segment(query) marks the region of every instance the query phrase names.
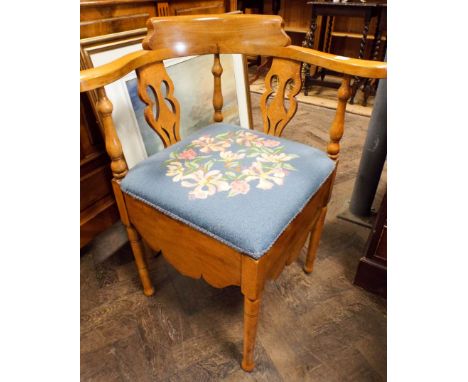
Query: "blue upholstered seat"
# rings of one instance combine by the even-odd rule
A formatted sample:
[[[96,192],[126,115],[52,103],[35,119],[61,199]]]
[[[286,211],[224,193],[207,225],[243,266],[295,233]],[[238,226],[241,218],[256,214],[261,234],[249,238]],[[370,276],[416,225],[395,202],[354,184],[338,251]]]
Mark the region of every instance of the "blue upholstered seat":
[[[257,259],[266,253],[288,225],[301,210],[333,171],[334,163],[324,152],[305,145],[235,126],[220,123],[211,125],[143,161],[130,170],[121,184],[122,191],[148,204],[154,208],[207,234],[243,253]]]

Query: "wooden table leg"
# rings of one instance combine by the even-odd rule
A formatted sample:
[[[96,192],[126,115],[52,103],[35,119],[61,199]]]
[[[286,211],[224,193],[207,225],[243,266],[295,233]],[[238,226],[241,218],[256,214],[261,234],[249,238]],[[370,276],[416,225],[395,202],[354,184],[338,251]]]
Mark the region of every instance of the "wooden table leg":
[[[305,40],[302,45],[305,47],[312,49],[314,48],[314,44],[315,34],[317,27],[317,16],[312,6],[312,14],[311,19],[310,30],[307,32]],[[309,64],[303,64],[304,77],[303,86],[304,91],[304,95],[308,95],[309,90],[312,77],[311,77],[310,73],[311,65]]]
[[[325,22],[326,24],[326,30],[323,48],[321,49],[325,52],[330,53],[332,37],[332,33],[334,20],[334,16],[326,16]],[[327,72],[328,71],[321,67],[320,74],[321,81],[324,81],[325,75],[326,77]]]
[[[375,31],[374,36],[375,36],[372,47],[371,54],[371,59],[375,62],[378,58],[380,50],[381,38],[382,38],[381,23],[382,13],[380,12],[378,13]],[[364,97],[362,105],[367,107],[367,102],[368,98],[373,91],[373,86],[377,82],[366,79],[364,83]]]
[[[364,56],[365,50],[371,17],[371,13],[367,13],[365,16],[365,20],[360,46],[359,57],[357,58],[362,59]],[[351,97],[349,102],[350,104],[354,104],[354,99],[357,92],[357,91],[361,85],[362,81],[362,78],[356,76],[354,79],[351,91]]]

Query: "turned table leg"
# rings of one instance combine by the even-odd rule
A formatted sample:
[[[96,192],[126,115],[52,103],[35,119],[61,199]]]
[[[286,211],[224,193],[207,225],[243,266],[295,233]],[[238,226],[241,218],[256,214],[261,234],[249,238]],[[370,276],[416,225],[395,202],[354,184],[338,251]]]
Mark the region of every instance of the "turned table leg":
[[[136,265],[141,282],[143,286],[144,293],[146,296],[150,296],[154,294],[154,290],[149,274],[147,263],[145,257],[145,253],[142,241],[140,236],[138,232],[131,226],[127,226],[127,231],[132,250],[135,260]]]
[[[244,296],[244,331],[243,354],[242,367],[244,370],[249,372],[253,370],[255,366],[254,361],[254,352],[257,328],[259,311],[261,299],[251,300],[248,297]]]
[[[306,262],[304,266],[304,271],[307,273],[312,273],[318,247],[320,240],[325,218],[327,210],[327,207],[323,207],[319,217],[312,230],[310,236],[307,255]]]
[[[317,16],[312,7],[312,14],[311,19],[310,30],[307,32],[305,40],[302,45],[305,47],[312,49],[314,48],[315,33],[317,28]],[[311,64],[303,64],[304,77],[303,86],[304,93],[307,97],[309,91],[311,79],[312,76],[310,74]]]
[[[375,29],[374,40],[371,51],[371,60],[376,61],[379,55],[382,36],[381,23],[382,15],[382,11],[378,15]],[[363,106],[367,106],[367,101],[373,90],[377,88],[373,86],[377,83],[366,78],[364,85],[364,96],[362,104]]]
[[[365,17],[364,25],[362,33],[362,36],[360,44],[359,59],[363,59],[365,53],[365,49],[367,40],[367,36],[369,31],[369,26],[371,19],[371,15],[369,12]],[[349,102],[350,104],[354,104],[354,99],[356,95],[357,91],[362,84],[362,78],[355,76],[351,91],[351,97]]]

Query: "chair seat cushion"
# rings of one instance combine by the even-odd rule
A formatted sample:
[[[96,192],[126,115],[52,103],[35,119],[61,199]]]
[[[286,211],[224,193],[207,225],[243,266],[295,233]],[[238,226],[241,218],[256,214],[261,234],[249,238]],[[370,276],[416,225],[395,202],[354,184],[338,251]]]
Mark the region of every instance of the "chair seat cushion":
[[[130,170],[121,183],[122,191],[146,203],[154,208],[211,236],[231,247],[256,259],[266,253],[288,225],[303,208],[333,171],[335,164],[324,152],[302,144],[235,126],[220,123],[213,124],[144,160]]]

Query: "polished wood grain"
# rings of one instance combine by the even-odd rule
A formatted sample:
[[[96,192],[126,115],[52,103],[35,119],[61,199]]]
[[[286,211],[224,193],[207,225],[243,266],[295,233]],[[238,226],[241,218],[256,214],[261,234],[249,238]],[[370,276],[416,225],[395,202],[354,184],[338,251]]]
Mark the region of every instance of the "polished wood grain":
[[[180,106],[178,101],[174,95],[174,85],[166,70],[162,62],[156,62],[137,69],[138,87],[138,94],[142,101],[147,105],[144,111],[145,119],[162,140],[165,148],[180,140]]]
[[[311,248],[305,269],[312,269],[327,204],[330,199],[336,168],[265,254],[260,259],[254,259],[222,243],[215,238],[160,212],[141,201],[121,192],[119,182],[128,171],[111,116],[112,106],[101,86],[120,78],[131,70],[137,69],[140,96],[147,105],[145,116],[147,121],[161,137],[166,136],[165,147],[178,140],[178,105],[173,95],[173,85],[162,64],[163,59],[195,54],[213,54],[213,104],[215,121],[222,121],[221,67],[219,53],[252,53],[273,56],[273,63],[267,78],[266,90],[260,102],[264,121],[264,130],[269,134],[279,136],[296,111],[295,96],[301,88],[300,73],[301,62],[313,63],[346,73],[338,93],[338,107],[330,131],[330,141],[326,150],[331,159],[337,160],[340,149],[339,143],[344,131],[344,121],[346,102],[349,97],[349,73],[365,73],[369,76],[378,78],[386,76],[386,63],[371,63],[324,54],[310,49],[289,46],[290,40],[282,28],[282,19],[274,16],[244,15],[224,15],[220,16],[152,18],[148,22],[148,33],[143,43],[145,51],[135,52],[100,68],[81,72],[81,91],[98,88],[98,109],[105,128],[106,148],[111,158],[111,166],[115,181],[113,185],[122,221],[126,227],[145,294],[150,296],[154,291],[144,257],[142,238],[153,250],[161,249],[164,257],[182,274],[195,278],[202,278],[211,285],[219,288],[232,285],[239,286],[244,296],[244,353],[241,365],[246,372],[254,369],[254,351],[261,296],[267,280],[277,278],[284,268],[298,257],[308,235],[312,231]],[[289,110],[284,107],[285,94],[289,101]],[[273,77],[278,85],[274,95]],[[154,100],[149,96],[148,87],[154,95]],[[165,92],[160,89],[162,84],[167,87]],[[157,106],[157,114],[152,110]]]
[[[143,43],[144,49],[155,50],[168,47],[179,53],[191,54],[190,51],[202,49],[209,53],[222,53],[223,49],[235,47],[242,45],[250,46],[254,45],[271,46],[286,46],[290,44],[290,39],[281,27],[282,19],[274,16],[252,15],[225,14],[219,15],[183,16],[178,17],[156,18],[149,19],[147,23],[148,33]]]
[[[297,102],[295,98],[301,89],[301,64],[296,61],[274,58],[271,67],[265,78],[265,91],[261,98],[260,105],[263,116],[264,132],[271,135],[281,136],[283,130],[288,123],[293,117],[297,109]],[[285,96],[289,101],[289,109],[286,109],[284,102]],[[275,91],[273,88],[273,81],[275,84]]]

